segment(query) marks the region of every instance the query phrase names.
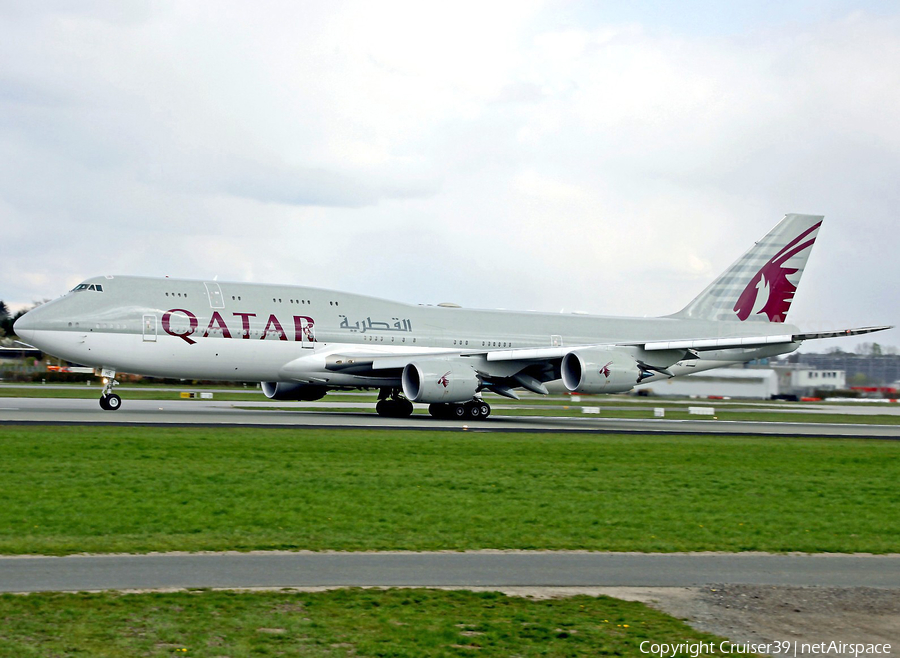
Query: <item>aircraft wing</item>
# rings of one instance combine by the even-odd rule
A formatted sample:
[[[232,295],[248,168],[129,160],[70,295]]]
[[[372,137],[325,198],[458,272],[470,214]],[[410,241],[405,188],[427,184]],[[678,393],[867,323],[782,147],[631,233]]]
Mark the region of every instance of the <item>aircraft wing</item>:
[[[545,382],[566,377],[566,373],[578,368],[576,361],[582,363],[580,372],[586,369],[593,371],[587,364],[598,366],[604,375],[603,384],[611,378],[606,372],[621,372],[621,390],[629,390],[634,384],[635,372],[638,382],[656,375],[677,376],[670,368],[682,360],[703,359],[702,353],[729,350],[754,350],[793,344],[813,339],[861,335],[891,328],[887,325],[810,333],[794,333],[760,336],[685,339],[662,341],[644,341],[568,346],[488,350],[440,350],[392,352],[388,351],[367,351],[334,353],[325,357],[324,370],[336,374],[398,381],[407,366],[426,368],[429,381],[458,366],[472,377],[477,376],[481,387],[517,399],[514,388],[522,387],[546,395]],[[283,368],[286,376],[303,369],[299,359]],[[723,360],[712,353],[708,358]]]
[[[788,334],[769,336],[688,339],[684,340],[636,342],[595,345],[498,350],[486,352],[487,361],[538,360],[560,358],[577,348],[600,347],[637,347],[649,351],[673,350],[702,351],[742,348],[748,349],[780,344],[785,344],[815,339],[861,335],[893,328],[891,325],[808,333]]]
[[[481,357],[490,362],[515,361],[545,361],[562,358],[574,349],[628,347],[641,348],[649,352],[667,350],[693,351],[697,352],[741,348],[748,349],[825,338],[855,336],[889,329],[893,326],[867,327],[819,332],[763,336],[689,339],[683,340],[595,344],[591,345],[542,347],[538,348],[501,349],[486,351],[432,351],[416,353],[405,352],[401,354],[344,353],[328,356],[326,363],[326,370],[344,372],[378,370],[401,369],[415,359],[426,358]]]

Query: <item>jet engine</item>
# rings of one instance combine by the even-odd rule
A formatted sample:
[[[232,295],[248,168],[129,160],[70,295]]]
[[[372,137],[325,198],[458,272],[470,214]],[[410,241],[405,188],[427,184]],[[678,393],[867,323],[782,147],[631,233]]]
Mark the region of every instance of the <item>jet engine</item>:
[[[567,389],[572,392],[593,394],[598,393],[615,393],[629,391],[640,381],[642,374],[639,364],[629,355],[620,351],[609,349],[585,349],[571,351],[563,357],[561,367],[562,380]]]
[[[444,403],[465,402],[471,400],[480,387],[481,382],[475,370],[469,365],[455,361],[434,359],[407,364],[403,370],[401,382],[404,395],[411,401],[429,403]]]
[[[276,400],[293,401],[312,401],[320,399],[328,392],[325,386],[292,382],[288,383],[282,382],[261,382],[262,389],[267,398]]]

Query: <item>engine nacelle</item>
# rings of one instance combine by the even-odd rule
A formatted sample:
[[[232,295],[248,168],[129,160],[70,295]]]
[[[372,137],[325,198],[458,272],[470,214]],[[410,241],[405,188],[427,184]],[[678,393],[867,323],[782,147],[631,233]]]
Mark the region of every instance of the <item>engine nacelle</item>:
[[[434,359],[407,364],[403,370],[401,382],[404,394],[411,402],[440,403],[465,402],[473,398],[481,383],[475,370],[469,365],[455,361]]]
[[[261,382],[261,388],[267,398],[276,400],[291,401],[313,401],[323,398],[327,392],[326,386],[292,382],[288,383],[282,382]]]
[[[595,349],[586,349],[571,351],[563,357],[561,367],[562,380],[567,389],[572,392],[587,393],[616,393],[629,391],[638,383],[641,376],[641,370],[637,362],[629,355],[617,350]]]

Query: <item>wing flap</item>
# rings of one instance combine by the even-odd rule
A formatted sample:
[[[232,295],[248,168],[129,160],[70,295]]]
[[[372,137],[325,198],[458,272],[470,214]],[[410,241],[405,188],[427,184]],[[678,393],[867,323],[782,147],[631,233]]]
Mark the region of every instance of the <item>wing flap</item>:
[[[572,347],[565,347],[557,346],[555,347],[496,350],[483,353],[488,361],[532,360],[541,360],[546,359],[561,358],[573,349]]]
[[[892,326],[885,325],[883,326],[878,326],[858,328],[842,330],[830,331],[811,333],[797,334],[794,336],[795,340],[808,340],[826,338],[853,336],[866,334],[895,328]]]
[[[366,352],[333,354],[326,359],[326,369],[333,371],[358,372],[404,368],[409,362],[417,358],[480,357],[490,362],[529,361],[545,361],[560,359],[574,349],[625,347],[638,347],[650,352],[669,350],[702,352],[712,350],[735,349],[751,349],[774,345],[795,343],[815,339],[861,335],[893,328],[891,325],[868,327],[810,333],[718,338],[708,338],[622,343],[605,343],[571,346],[554,346],[538,348],[503,349],[490,351],[466,352],[448,350],[419,351],[390,354]]]
[[[765,347],[771,345],[797,343],[808,340],[827,338],[853,336],[891,329],[891,326],[875,326],[868,327],[810,333],[786,334],[780,335],[679,340],[673,341],[653,341],[645,343],[641,346],[647,351],[666,350],[689,350],[700,351],[724,349]]]
[[[785,344],[794,342],[794,336],[790,334],[785,335],[702,339],[669,341],[657,341],[644,343],[642,347],[647,351],[668,350],[693,350],[698,351],[739,348],[750,348],[778,344]]]

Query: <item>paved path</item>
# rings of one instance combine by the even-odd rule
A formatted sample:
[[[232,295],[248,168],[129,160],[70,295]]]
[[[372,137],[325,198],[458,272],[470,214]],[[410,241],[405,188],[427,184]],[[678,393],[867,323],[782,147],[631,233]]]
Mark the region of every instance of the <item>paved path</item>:
[[[247,553],[175,554],[0,558],[0,592],[104,590],[109,589],[216,588],[351,586],[585,587],[607,586],[646,587],[684,587],[715,583],[771,585],[790,585],[900,587],[900,555],[884,556],[852,555],[777,555],[750,553],[738,554],[653,554],[566,552],[364,553],[261,552]]]
[[[0,423],[137,425],[278,427],[298,429],[319,427],[424,430],[460,430],[464,428],[474,431],[647,433],[676,434],[708,433],[712,434],[774,436],[811,436],[900,439],[900,425],[880,425],[813,423],[788,423],[716,420],[614,419],[599,416],[575,417],[496,416],[480,421],[437,420],[426,415],[416,414],[406,419],[383,418],[371,413],[288,410],[273,408],[240,408],[259,404],[200,400],[154,401],[125,399],[119,412],[103,412],[95,399],[30,398],[0,398]],[[279,408],[291,403],[278,403]]]

